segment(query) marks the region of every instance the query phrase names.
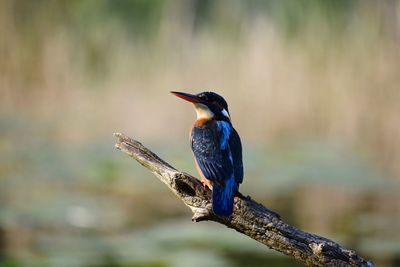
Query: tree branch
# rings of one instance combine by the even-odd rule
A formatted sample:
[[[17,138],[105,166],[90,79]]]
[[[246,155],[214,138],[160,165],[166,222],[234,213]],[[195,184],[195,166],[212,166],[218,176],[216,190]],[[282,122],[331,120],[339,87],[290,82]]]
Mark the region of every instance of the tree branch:
[[[373,262],[365,260],[359,256],[352,250],[348,250],[336,243],[326,238],[313,234],[302,231],[282,221],[279,215],[253,200],[248,196],[246,197],[238,193],[234,201],[234,211],[231,217],[225,218],[217,216],[212,212],[211,199],[211,192],[208,188],[204,188],[199,180],[188,174],[178,171],[140,143],[120,133],[114,134],[118,141],[115,147],[119,149],[133,158],[157,176],[178,198],[182,200],[184,204],[190,208],[193,213],[192,220],[196,222],[207,220],[211,221],[215,221],[246,235],[272,249],[276,250],[292,257],[308,266],[350,266],[373,267]]]

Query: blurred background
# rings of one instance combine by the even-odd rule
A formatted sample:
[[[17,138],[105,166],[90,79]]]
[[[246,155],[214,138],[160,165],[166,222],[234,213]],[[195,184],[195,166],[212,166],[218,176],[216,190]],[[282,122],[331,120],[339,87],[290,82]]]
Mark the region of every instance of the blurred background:
[[[170,89],[193,93],[210,90],[223,94],[229,104],[233,123],[241,136],[244,148],[245,179],[241,190],[281,214],[284,219],[302,229],[325,236],[355,250],[379,266],[400,266],[400,1],[344,0],[327,1],[307,0],[286,1],[238,0],[89,0],[79,1],[57,0],[0,0],[0,267],[33,266],[79,267],[88,266],[160,267],[179,266],[301,266],[290,258],[275,252],[246,237],[215,223],[191,223],[191,212],[144,168],[114,148],[113,132],[122,132],[139,140],[180,170],[197,175],[189,147],[188,130],[195,118],[193,108],[170,94]]]

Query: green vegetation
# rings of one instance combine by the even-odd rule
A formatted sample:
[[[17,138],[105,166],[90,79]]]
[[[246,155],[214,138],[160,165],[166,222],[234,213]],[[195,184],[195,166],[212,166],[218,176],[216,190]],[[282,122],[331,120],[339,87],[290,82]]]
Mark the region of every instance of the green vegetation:
[[[399,218],[400,174],[400,113],[399,68],[400,5],[398,1],[236,0],[170,0],[88,0],[80,1],[58,0],[0,0],[0,213],[0,266],[221,266],[294,266],[294,262],[218,225],[205,223],[191,224],[189,212],[149,173],[113,149],[112,132],[121,131],[143,142],[179,169],[196,174],[187,139],[187,131],[194,116],[192,110],[169,95],[170,90],[194,91],[213,90],[220,92],[228,100],[233,121],[243,140],[246,177],[242,190],[278,212],[287,220],[305,230],[330,237],[373,259],[377,266],[396,266],[400,253]]]

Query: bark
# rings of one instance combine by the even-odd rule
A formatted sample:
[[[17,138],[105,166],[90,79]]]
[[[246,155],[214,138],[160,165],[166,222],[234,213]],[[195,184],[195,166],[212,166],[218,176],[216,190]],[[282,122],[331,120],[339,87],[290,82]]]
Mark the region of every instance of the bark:
[[[115,147],[127,154],[148,169],[160,179],[184,204],[190,208],[193,213],[192,221],[198,222],[206,220],[220,223],[241,233],[246,235],[270,248],[292,257],[308,266],[351,266],[374,267],[373,263],[364,259],[353,251],[344,248],[336,242],[320,236],[302,231],[290,225],[282,220],[279,215],[254,200],[249,196],[244,196],[239,193],[235,196],[234,205],[234,211],[231,217],[227,218],[220,217],[212,213],[211,198],[211,192],[208,188],[204,188],[200,181],[192,176],[186,173],[178,171],[140,143],[120,133],[114,134],[118,141]]]

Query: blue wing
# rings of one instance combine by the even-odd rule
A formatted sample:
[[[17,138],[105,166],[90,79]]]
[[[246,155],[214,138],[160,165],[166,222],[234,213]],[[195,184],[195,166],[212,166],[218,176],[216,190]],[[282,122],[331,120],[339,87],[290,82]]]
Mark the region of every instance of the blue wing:
[[[233,198],[239,183],[241,183],[243,178],[243,171],[240,138],[230,123],[211,120],[199,126],[194,127],[191,134],[191,144],[193,152],[200,169],[205,177],[213,182],[213,209],[216,214],[223,216],[229,216],[233,210]]]
[[[232,133],[230,134],[229,145],[230,147],[233,160],[234,175],[237,183],[242,183],[243,179],[243,172],[242,151],[242,147],[240,138],[238,134],[234,128],[232,128]]]
[[[210,121],[200,126],[195,126],[192,131],[191,138],[191,144],[194,155],[199,166],[204,176],[215,183],[223,184],[225,180],[229,179],[233,172],[233,165],[231,152],[229,146],[221,147],[221,142],[224,134],[215,121]]]

